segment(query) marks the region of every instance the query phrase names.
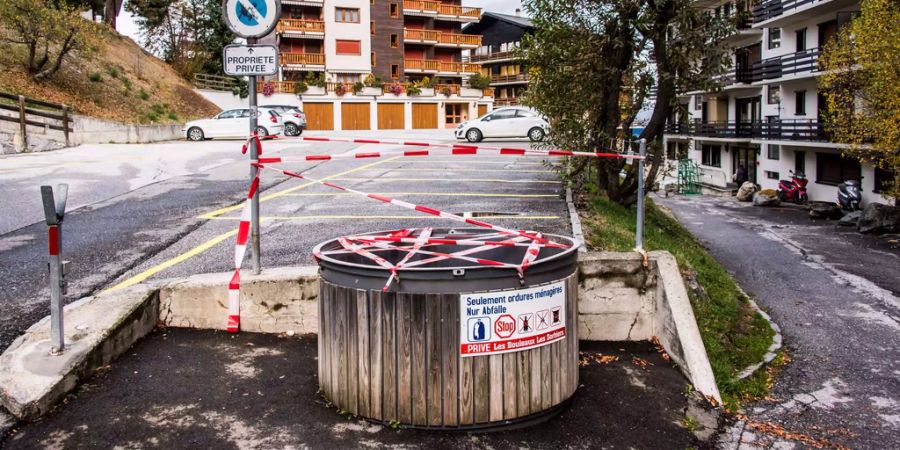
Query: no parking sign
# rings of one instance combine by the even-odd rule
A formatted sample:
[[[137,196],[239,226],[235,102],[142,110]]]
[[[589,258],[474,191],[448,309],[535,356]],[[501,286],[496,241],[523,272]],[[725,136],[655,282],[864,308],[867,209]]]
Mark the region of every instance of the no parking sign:
[[[223,16],[229,29],[239,36],[246,38],[255,38],[267,35],[274,29],[281,14],[281,0],[223,0]]]

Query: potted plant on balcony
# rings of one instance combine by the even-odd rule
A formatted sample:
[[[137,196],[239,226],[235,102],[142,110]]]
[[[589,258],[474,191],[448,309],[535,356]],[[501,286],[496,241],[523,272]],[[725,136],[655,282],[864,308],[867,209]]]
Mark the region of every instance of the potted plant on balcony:
[[[412,84],[407,87],[406,91],[409,96],[417,96],[421,94],[422,94],[422,89],[416,85]]]
[[[390,93],[391,93],[398,96],[402,94],[403,92],[403,88],[399,83],[395,83],[390,86]]]
[[[461,88],[461,95],[468,97],[479,97],[483,96],[484,90],[489,87],[492,81],[490,77],[477,73],[469,77],[469,87]]]
[[[370,95],[374,96],[381,95],[384,84],[380,78],[373,75],[374,74],[368,74],[363,81],[364,88],[362,89],[363,95]]]
[[[432,79],[425,75],[422,79],[415,83],[415,85],[420,91],[419,95],[426,96],[435,96],[435,89],[436,81]]]
[[[446,97],[450,97],[453,93],[452,89],[448,86],[445,86],[441,88],[440,93]]]
[[[359,95],[364,90],[365,86],[361,81],[356,81],[356,82],[352,84],[350,89],[354,95]]]
[[[337,96],[343,96],[347,93],[347,89],[346,85],[342,83],[338,83],[335,87],[334,92]]]
[[[294,89],[294,93],[299,96],[303,94],[308,91],[309,87],[309,85],[304,81],[303,80],[295,82]]]
[[[266,97],[272,96],[274,94],[275,90],[274,84],[268,81],[263,84],[262,91],[262,95]]]
[[[308,72],[304,80],[308,87],[305,93],[307,95],[325,95],[326,91],[326,84],[324,74],[320,73]]]

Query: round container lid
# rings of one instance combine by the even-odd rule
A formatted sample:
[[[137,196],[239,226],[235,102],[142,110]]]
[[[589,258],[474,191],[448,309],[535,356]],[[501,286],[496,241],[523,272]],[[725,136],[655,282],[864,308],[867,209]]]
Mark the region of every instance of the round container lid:
[[[333,284],[350,288],[384,290],[390,292],[448,294],[475,292],[531,286],[565,278],[575,272],[579,241],[564,236],[523,232],[524,236],[514,235],[483,228],[425,228],[377,232],[334,239],[319,244],[314,250],[323,278]]]

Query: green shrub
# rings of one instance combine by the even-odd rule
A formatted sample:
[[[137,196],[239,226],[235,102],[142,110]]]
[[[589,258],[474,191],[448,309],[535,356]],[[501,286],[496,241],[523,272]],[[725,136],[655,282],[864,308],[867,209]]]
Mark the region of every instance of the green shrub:
[[[479,89],[485,89],[489,87],[492,81],[490,77],[477,73],[472,75],[469,79],[469,83],[472,88]]]
[[[138,93],[138,97],[142,100],[148,100],[150,97],[150,95],[142,88],[141,87]]]
[[[357,81],[352,85],[351,89],[354,94],[359,94],[364,89],[365,85],[361,81]]]
[[[112,67],[108,69],[107,72],[112,78],[118,78],[119,74],[118,68]]]
[[[100,82],[104,79],[103,78],[101,74],[97,72],[96,72],[89,74],[88,79],[92,82]]]
[[[125,88],[126,92],[130,92],[132,89],[132,83],[130,79],[126,77],[122,77],[122,82]]]
[[[167,117],[168,117],[169,120],[174,121],[178,121],[178,115],[173,112],[169,112]]]
[[[299,81],[295,82],[295,87],[294,92],[299,95],[305,93],[308,89],[309,88],[308,84],[304,81]]]

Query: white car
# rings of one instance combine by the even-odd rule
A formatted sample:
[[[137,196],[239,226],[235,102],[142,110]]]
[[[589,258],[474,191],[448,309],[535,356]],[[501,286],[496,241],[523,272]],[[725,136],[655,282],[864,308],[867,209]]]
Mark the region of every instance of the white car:
[[[520,107],[504,107],[495,110],[477,119],[467,121],[457,126],[455,133],[456,139],[465,139],[471,142],[479,142],[485,138],[519,138],[526,137],[533,141],[542,141],[549,132],[549,125],[547,121],[532,110]]]
[[[211,118],[192,121],[185,124],[182,131],[187,139],[193,141],[215,138],[246,138],[249,133],[250,108],[226,110]],[[271,109],[258,107],[259,115],[257,133],[261,136],[281,134],[284,128],[283,120],[277,112]]]
[[[288,105],[263,105],[260,107],[272,109],[279,113],[283,121],[284,127],[284,136],[300,136],[307,127],[307,122],[305,114],[299,108]]]

